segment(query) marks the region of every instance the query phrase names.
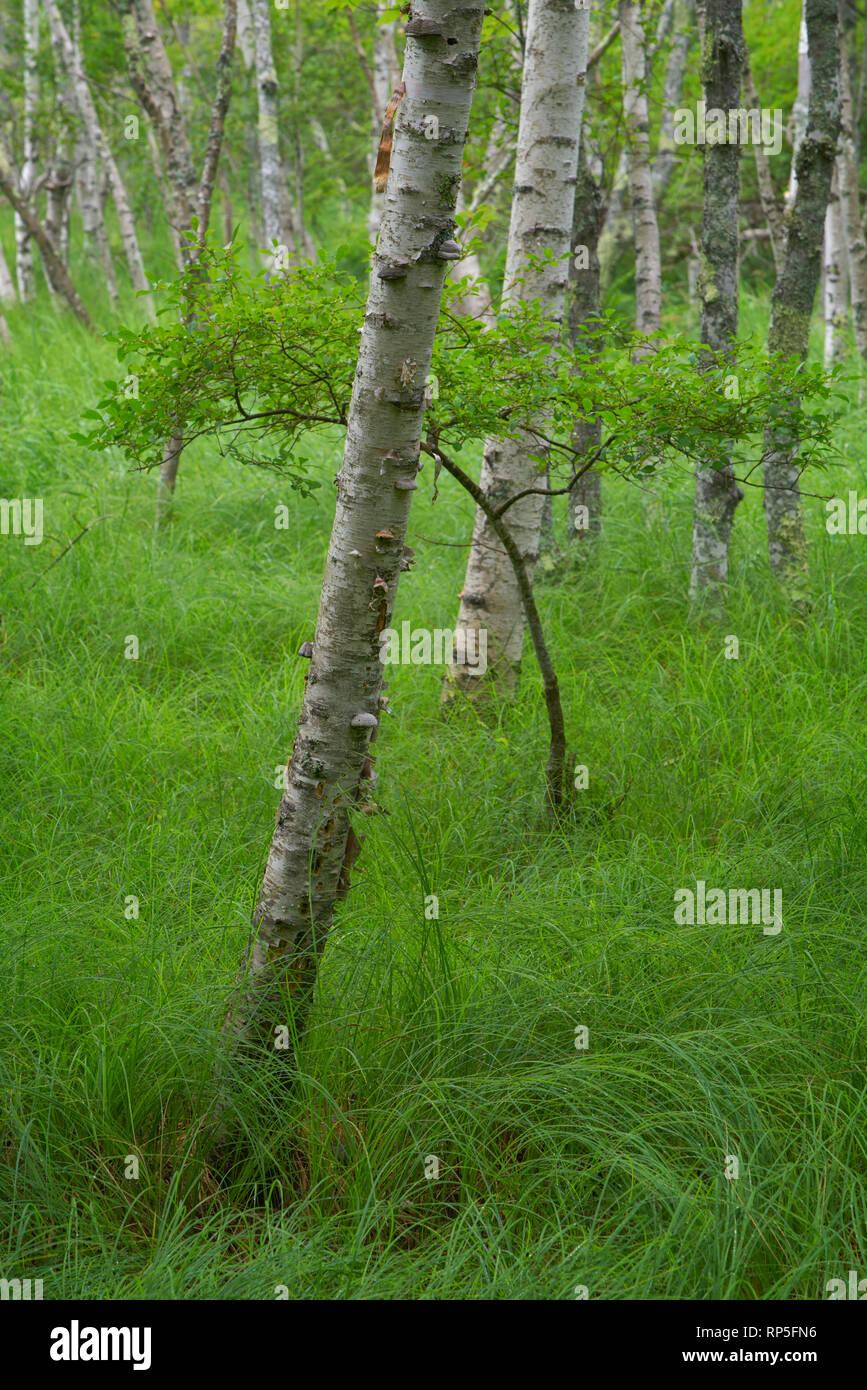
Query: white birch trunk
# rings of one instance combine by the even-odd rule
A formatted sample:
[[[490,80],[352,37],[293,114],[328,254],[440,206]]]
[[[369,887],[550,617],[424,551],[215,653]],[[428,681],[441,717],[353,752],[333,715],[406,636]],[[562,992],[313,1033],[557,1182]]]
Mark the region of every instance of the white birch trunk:
[[[274,242],[288,250],[290,233],[283,221],[283,207],[285,199],[286,176],[280,151],[278,83],[273,61],[270,12],[271,0],[252,0],[252,15],[255,38],[255,53],[258,108],[258,137],[263,237],[262,260],[266,267],[275,268],[275,259],[269,252]]]
[[[776,275],[781,276],[785,261],[785,233],[783,221],[783,208],[778,200],[774,189],[767,152],[761,142],[754,142],[752,146],[761,203],[770,237]],[[752,76],[748,51],[746,55],[742,77],[744,103],[747,109],[761,110],[760,104]]]
[[[369,770],[368,745],[381,717],[383,668],[380,658],[380,633],[390,624],[400,573],[408,564],[404,543],[419,463],[425,380],[429,372],[446,264],[438,249],[453,236],[453,209],[441,189],[458,185],[477,66],[484,0],[468,0],[459,8],[450,0],[425,0],[426,22],[440,31],[415,38],[408,23],[404,75],[407,92],[397,116],[386,207],[373,266],[350,409],[337,500],[304,699],[247,954],[227,1031],[274,1041],[274,1029],[290,1014],[301,1033],[321,951],[337,899],[348,885],[345,868],[350,837],[349,811]],[[440,139],[425,140],[425,117],[437,116]],[[399,278],[380,278],[385,265],[406,269]]]
[[[847,256],[838,176],[840,161],[839,156],[835,166],[828,207],[826,211],[823,254],[825,335],[824,340],[824,366],[829,369],[842,359],[846,350],[846,333],[848,314],[848,275]]]
[[[796,100],[792,110],[791,121],[792,156],[789,180],[785,196],[785,207],[787,211],[792,207],[796,195],[798,180],[796,167],[798,154],[806,130],[809,106],[811,78],[808,37],[806,18],[806,0],[802,0],[802,11],[799,31],[798,48],[798,75]]]
[[[658,206],[665,192],[677,161],[676,146],[674,140],[674,113],[681,103],[684,75],[694,32],[694,0],[675,0],[672,37],[665,70],[662,101],[662,112],[656,158],[653,165],[652,176],[654,195]]]
[[[573,209],[588,52],[589,11],[575,9],[574,0],[531,0],[528,16],[514,187],[502,306],[538,298],[544,300],[549,315],[557,322],[564,318]],[[468,655],[479,650],[477,635],[470,641],[468,634],[487,630],[488,668],[483,677],[475,666],[454,659],[446,683],[474,694],[494,685],[506,694],[513,690],[519,676],[525,624],[519,587],[510,560],[498,542],[483,511],[478,507],[457,624],[465,639],[459,650]],[[489,499],[500,501],[542,481],[525,442],[489,438],[485,445],[480,486]],[[508,513],[508,529],[530,571],[538,553],[543,499],[534,495],[515,504]],[[529,258],[552,250],[556,264],[535,270]]]
[[[649,124],[645,40],[639,5],[633,0],[619,0],[624,114],[626,119],[628,147],[628,181],[635,247],[636,269],[635,283],[636,303],[636,327],[640,333],[650,334],[660,329],[662,292],[659,241],[650,161]]]
[[[383,21],[388,7],[381,3],[377,5],[377,20],[374,31],[372,75],[374,101],[372,115],[372,152],[370,160],[371,186],[371,200],[367,223],[368,239],[375,246],[385,204],[385,194],[376,192],[372,185],[373,168],[375,164],[384,111],[398,81],[399,69],[395,39],[396,21]]]
[[[23,0],[24,48],[24,118],[23,151],[19,190],[25,202],[29,200],[36,176],[36,160],[35,117],[39,94],[38,59],[39,35],[39,0]],[[19,296],[22,301],[32,299],[34,292],[33,255],[30,232],[20,215],[16,213],[14,220],[16,259],[16,274]]]
[[[15,303],[18,297],[14,282],[2,248],[0,243],[0,302]]]
[[[252,17],[249,0],[238,0],[237,21],[237,39],[245,71],[249,72],[255,63],[255,38]]]
[[[841,109],[841,142],[836,164],[843,228],[847,252],[847,263],[855,345],[862,364],[862,393],[863,389],[863,362],[867,357],[867,239],[861,216],[859,190],[859,166],[855,123],[853,115],[851,87],[844,30],[838,25],[838,36],[840,55]]]
[[[156,316],[144,267],[132,211],[120,171],[103,132],[85,73],[81,48],[70,36],[64,24],[55,0],[46,0],[46,7],[53,35],[62,52],[66,68],[70,75],[74,97],[83,131],[82,139],[84,164],[79,176],[79,199],[85,228],[93,237],[105,271],[111,295],[114,270],[105,229],[100,186],[97,180],[97,161],[101,164],[112,194],[123,248],[132,283],[144,311],[152,321]],[[87,184],[84,196],[88,201],[87,216],[82,198],[82,183]],[[115,281],[113,295],[118,295]],[[96,207],[89,201],[95,197]]]

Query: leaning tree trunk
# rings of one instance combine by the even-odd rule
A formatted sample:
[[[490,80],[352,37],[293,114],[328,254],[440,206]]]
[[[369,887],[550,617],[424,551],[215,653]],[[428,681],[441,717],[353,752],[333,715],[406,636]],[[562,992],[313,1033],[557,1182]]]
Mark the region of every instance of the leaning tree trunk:
[[[327,558],[306,689],[248,949],[226,1031],[274,1046],[274,1030],[289,1017],[298,1036],[302,1032],[320,956],[337,901],[348,886],[348,869],[356,844],[350,830],[349,811],[370,771],[369,745],[381,718],[383,666],[380,660],[380,634],[390,623],[401,570],[409,565],[404,544],[419,460],[424,401],[447,259],[440,252],[453,236],[454,190],[458,187],[478,58],[485,0],[425,0],[425,15],[407,23],[404,74],[407,92],[398,114],[384,216],[372,271],[338,486],[337,506]],[[425,120],[434,115],[439,123],[439,140],[425,140]]]
[[[738,231],[740,148],[735,141],[708,145],[704,149],[702,251],[699,290],[701,305],[701,342],[715,353],[723,352],[734,365],[738,315]],[[727,582],[730,538],[736,508],[744,493],[735,482],[731,463],[722,468],[702,467],[697,470],[693,525],[690,598],[701,598],[715,607],[724,605]],[[739,108],[742,69],[745,50],[742,28],[742,0],[707,0],[704,17],[702,90],[707,109],[733,110]],[[714,365],[714,359],[707,354],[699,365],[702,370]]]
[[[81,170],[81,181],[87,180],[88,190],[84,193],[80,184],[80,199],[85,230],[91,232],[107,276],[113,271],[106,235],[101,195],[96,182],[95,162],[100,162],[111,190],[124,252],[133,286],[144,311],[151,320],[155,318],[154,306],[144,268],[132,211],[120,172],[102,129],[86,77],[80,44],[72,39],[64,24],[55,0],[46,0],[46,6],[54,42],[63,56],[63,62],[69,74],[75,102],[82,129],[81,143],[84,147],[85,168]],[[84,199],[94,196],[100,205],[85,213]]]
[[[808,352],[810,322],[820,274],[824,224],[841,121],[840,74],[836,0],[806,0],[811,87],[807,125],[798,155],[796,175],[797,191],[788,219],[785,267],[772,294],[772,314],[768,340],[769,353],[805,361]],[[785,435],[771,424],[765,430],[764,501],[771,568],[788,599],[800,607],[807,602],[807,548],[800,497],[797,440]]]
[[[206,235],[231,89],[231,69],[237,26],[237,0],[224,0],[222,40],[216,67],[215,85],[203,169],[197,183],[191,148],[171,67],[157,27],[151,0],[122,0],[122,34],[131,84],[157,132],[166,166],[174,232],[180,244],[183,266],[195,264],[199,246]],[[183,420],[164,444],[158,487],[157,526],[161,524],[172,499],[184,439]],[[190,234],[193,213],[199,219],[195,237]],[[195,316],[191,311],[185,322],[192,325]]]
[[[575,9],[574,0],[531,0],[528,16],[514,187],[502,306],[540,298],[555,323],[564,316],[574,195],[588,53],[589,11]],[[464,632],[464,663],[454,656],[446,678],[446,694],[458,688],[474,695],[495,687],[507,695],[514,689],[519,675],[525,627],[524,612],[513,566],[497,540],[482,509],[478,508],[456,629]],[[480,485],[489,498],[502,500],[538,483],[538,471],[524,441],[489,439],[485,445]],[[530,495],[509,510],[509,529],[530,572],[538,552],[543,498]],[[483,677],[466,659],[466,654],[480,650],[465,635],[487,630],[488,667]],[[532,259],[550,249],[554,262],[540,267]]]

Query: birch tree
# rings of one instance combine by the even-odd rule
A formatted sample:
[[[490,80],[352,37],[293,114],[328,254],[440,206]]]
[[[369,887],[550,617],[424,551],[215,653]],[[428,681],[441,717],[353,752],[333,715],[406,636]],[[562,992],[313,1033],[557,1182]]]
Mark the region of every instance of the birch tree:
[[[38,55],[39,43],[39,0],[23,0],[24,56],[24,101],[23,146],[19,191],[23,202],[28,202],[36,179],[37,155],[35,120],[39,94]],[[19,298],[23,301],[31,299],[34,293],[33,255],[30,230],[21,213],[16,211],[14,219],[16,275]]]
[[[636,326],[639,332],[649,335],[660,329],[662,293],[659,241],[650,157],[648,96],[644,30],[639,5],[635,0],[619,0],[618,11],[621,29],[623,100],[627,131],[627,161],[628,187],[634,235],[636,269],[635,276]]]
[[[573,346],[578,346],[580,333],[600,311],[600,265],[598,248],[603,222],[602,186],[594,179],[586,149],[586,142],[582,142],[575,189],[570,270],[571,288],[568,321]],[[600,534],[602,501],[601,476],[597,469],[591,468],[578,478],[568,495],[569,540],[580,544]],[[601,420],[581,418],[575,425],[571,439],[578,452],[575,465],[576,471],[580,460],[599,448],[601,441]],[[591,332],[580,342],[583,349],[597,356],[602,346],[600,334]]]
[[[237,0],[224,0],[222,39],[216,67],[213,102],[201,175],[197,181],[192,152],[169,59],[157,27],[151,0],[123,0],[121,13],[123,39],[131,84],[157,131],[166,166],[171,200],[171,218],[183,266],[195,261],[197,244],[207,233],[226,116],[231,92],[231,70],[237,26]],[[183,421],[178,421],[178,427],[166,441],[158,485],[157,524],[162,520],[174,489],[183,440]],[[193,215],[197,218],[196,237],[189,236]]]
[[[353,851],[349,811],[371,770],[369,747],[383,707],[379,634],[390,624],[400,574],[407,561],[404,542],[418,467],[425,394],[446,266],[453,248],[454,209],[478,59],[485,0],[468,0],[459,8],[449,0],[426,0],[424,15],[407,22],[404,76],[407,92],[398,113],[384,215],[370,282],[338,486],[337,506],[327,558],[305,694],[237,996],[226,1026],[232,1032],[272,1040],[288,1009],[297,1034],[302,1031],[318,961],[339,895],[346,890]],[[438,139],[424,138],[430,117],[438,122]]]
[[[734,366],[738,316],[738,233],[740,146],[731,139],[718,143],[708,143],[704,150],[701,264],[698,285],[701,307],[701,342],[715,353],[723,353]],[[694,508],[690,596],[694,599],[701,595],[716,605],[723,603],[727,582],[730,538],[736,508],[744,493],[734,480],[732,464],[723,468],[701,467],[697,470]],[[702,84],[706,110],[734,111],[740,107],[741,75],[745,50],[742,29],[742,0],[706,0],[704,16]],[[712,362],[705,357],[699,368],[706,369]]]
[[[502,304],[504,308],[525,299],[544,299],[552,321],[561,322],[564,316],[573,207],[588,52],[589,12],[576,9],[573,0],[531,0],[528,14],[515,175]],[[525,624],[524,613],[514,568],[495,535],[483,510],[478,508],[456,627],[457,651],[464,654],[463,662],[455,655],[449,669],[446,686],[474,694],[494,686],[507,695],[515,687],[520,669]],[[480,487],[494,501],[524,490],[538,480],[537,465],[523,442],[490,438],[485,443]],[[509,531],[530,573],[538,552],[543,498],[532,494],[509,509]],[[487,629],[488,666],[484,676],[467,661],[467,654],[478,651],[479,629]],[[535,258],[550,250],[552,261],[540,267]]]
[[[838,39],[836,0],[807,0],[805,6],[811,76],[811,89],[806,127],[797,158],[795,198],[788,215],[785,266],[774,287],[768,352],[803,361],[808,353],[810,322],[820,274],[824,225],[841,121],[840,54]],[[765,433],[764,502],[771,569],[789,599],[798,606],[806,603],[807,553],[799,486],[798,441],[770,424]]]
[[[256,82],[258,106],[258,134],[264,265],[274,267],[274,257],[268,254],[274,242],[288,247],[289,233],[283,223],[286,177],[280,149],[279,86],[273,60],[270,13],[270,0],[252,0],[251,6],[255,43]]]
[[[831,191],[825,219],[823,261],[825,335],[824,340],[824,365],[830,370],[845,354],[849,295],[847,253],[839,184],[840,161],[839,156],[832,175]]]
[[[859,191],[859,165],[856,122],[853,104],[841,1],[838,10],[838,37],[840,57],[841,106],[841,141],[836,166],[839,195],[839,203],[844,235],[855,344],[862,367],[861,393],[863,397],[863,363],[867,356],[867,237],[861,215]]]

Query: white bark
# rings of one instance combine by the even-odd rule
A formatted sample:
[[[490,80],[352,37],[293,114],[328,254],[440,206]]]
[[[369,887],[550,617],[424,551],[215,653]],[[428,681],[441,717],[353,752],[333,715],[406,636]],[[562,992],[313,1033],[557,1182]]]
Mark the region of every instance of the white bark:
[[[832,181],[831,192],[826,214],[823,251],[825,336],[824,341],[824,365],[828,370],[845,355],[848,312],[848,267],[838,175],[840,162],[838,158]]]
[[[497,323],[489,287],[484,277],[477,250],[475,249],[473,232],[471,226],[468,231],[458,233],[458,239],[463,251],[461,260],[451,265],[450,278],[454,280],[469,279],[472,283],[471,287],[460,302],[460,311],[467,316],[480,320],[487,327],[492,327]],[[455,212],[461,216],[467,212],[461,190],[459,191]]]
[[[841,142],[836,164],[843,228],[847,251],[847,266],[852,309],[853,329],[856,349],[862,361],[867,357],[867,239],[861,217],[859,190],[859,166],[845,35],[842,26],[838,26],[840,53],[841,108]]]
[[[656,158],[653,165],[652,176],[654,195],[658,204],[664,194],[677,161],[676,148],[674,140],[674,113],[681,103],[684,74],[694,31],[694,0],[676,0],[672,22],[672,37],[666,64],[662,98],[662,112]]]
[[[14,303],[18,298],[14,282],[12,277],[3,251],[2,244],[0,244],[0,302]]]
[[[398,82],[399,69],[395,39],[396,21],[384,21],[383,17],[388,9],[387,5],[380,3],[377,7],[377,19],[374,30],[372,75],[374,94],[374,102],[372,114],[372,152],[370,161],[371,181],[375,163],[384,110]],[[372,186],[371,201],[367,222],[368,238],[375,245],[384,209],[385,193],[378,193]]]
[[[802,0],[802,11],[799,31],[798,50],[798,71],[797,94],[791,117],[792,158],[789,181],[785,197],[785,206],[788,211],[793,204],[797,190],[797,176],[796,167],[797,157],[806,129],[808,116],[811,80],[808,36],[806,18],[806,0]]]
[[[248,0],[238,0],[237,23],[237,38],[245,71],[250,71],[255,62],[255,39],[251,12]]]
[[[278,83],[273,61],[270,12],[271,0],[252,0],[252,15],[255,38],[255,53],[258,108],[258,135],[262,220],[264,242],[262,260],[266,267],[275,267],[274,257],[268,253],[274,242],[289,248],[289,232],[283,221],[283,203],[285,198],[286,176],[280,151]]]
[[[45,0],[52,32],[64,55],[64,62],[69,74],[82,127],[83,165],[79,174],[79,196],[85,228],[93,237],[106,274],[110,292],[114,270],[106,235],[96,163],[101,164],[111,190],[124,252],[133,286],[139,296],[139,302],[149,318],[154,319],[155,313],[138,241],[133,214],[120,171],[103,132],[85,73],[80,45],[72,40],[64,24],[55,0]],[[85,215],[85,199],[89,210]],[[95,197],[96,207],[91,201]]]
[[[659,241],[650,162],[649,123],[644,32],[638,4],[633,0],[619,0],[624,114],[626,119],[628,148],[628,180],[635,246],[636,268],[635,284],[636,300],[636,326],[639,332],[649,334],[660,329],[662,292]]]
[[[761,142],[754,142],[752,146],[761,203],[770,236],[776,276],[782,275],[785,261],[785,233],[783,221],[783,210],[774,189],[767,152]],[[748,109],[761,110],[760,104],[752,76],[748,53],[746,49],[742,81],[744,104]]]
[[[226,1028],[241,1034],[255,1032],[273,1046],[274,1027],[285,1020],[287,1006],[300,1033],[320,954],[337,899],[347,886],[348,813],[366,775],[369,742],[381,716],[382,667],[379,636],[391,619],[401,569],[408,565],[404,542],[419,460],[425,380],[429,372],[446,263],[437,252],[453,233],[453,212],[441,189],[458,185],[478,57],[484,0],[468,0],[459,8],[450,0],[425,0],[426,20],[440,26],[442,34],[415,38],[408,23],[404,78],[408,92],[398,112],[386,204],[370,284],[338,485],[337,506],[327,558],[306,691],[254,922],[254,932],[240,981],[241,995]],[[425,116],[439,119],[440,140],[424,139]],[[386,263],[406,274],[380,278]]]
[[[38,59],[39,35],[39,0],[23,0],[24,48],[24,118],[23,151],[19,190],[25,202],[29,200],[36,176],[37,164],[37,151],[35,131],[35,117],[39,94]],[[16,212],[14,222],[16,257],[16,275],[19,295],[22,301],[32,299],[34,291],[33,255],[30,233],[21,217]]]
[[[502,305],[540,298],[555,322],[564,318],[574,197],[588,55],[589,11],[575,9],[574,0],[531,0],[528,14],[514,188]],[[468,691],[481,691],[490,681],[506,693],[513,689],[519,675],[525,623],[520,591],[511,562],[499,544],[483,511],[478,507],[457,625],[465,634],[487,629],[488,669],[481,677],[476,666],[452,661],[448,681]],[[525,442],[491,439],[486,440],[480,485],[487,498],[500,501],[541,481]],[[538,553],[543,499],[532,495],[513,506],[507,515],[510,533],[530,571]],[[556,264],[537,270],[530,264],[530,257],[552,250]],[[480,650],[467,639],[461,650],[468,653]]]

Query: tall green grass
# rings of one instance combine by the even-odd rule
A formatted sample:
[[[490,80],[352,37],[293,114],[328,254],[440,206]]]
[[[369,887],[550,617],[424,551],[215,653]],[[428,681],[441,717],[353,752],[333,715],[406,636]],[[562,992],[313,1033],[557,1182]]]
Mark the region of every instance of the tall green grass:
[[[304,679],[296,648],[313,633],[340,443],[317,442],[323,489],[303,502],[270,475],[239,471],[203,445],[182,460],[174,520],[153,543],[155,480],[83,452],[67,436],[114,365],[110,348],[44,308],[14,316],[0,399],[0,495],[45,497],[46,544],[0,537],[0,831],[2,838],[0,1275],[44,1278],[45,1297],[272,1298],[280,1285],[294,1298],[571,1298],[582,1284],[593,1298],[817,1298],[828,1279],[867,1265],[865,1003],[867,596],[864,538],[829,538],[820,501],[807,501],[815,610],[797,624],[782,609],[767,573],[760,491],[749,489],[735,524],[729,616],[721,627],[696,625],[687,608],[692,495],[686,477],[654,482],[655,512],[623,481],[605,482],[604,539],[595,562],[561,569],[538,589],[563,688],[572,756],[591,771],[575,817],[554,829],[542,817],[546,721],[529,649],[520,693],[511,707],[442,715],[437,668],[390,668],[392,709],[376,747],[384,815],[365,820],[365,849],[327,947],[297,1086],[287,1099],[252,1062],[237,1061],[231,1096],[249,1154],[230,1185],[220,1186],[204,1142],[222,1012],[246,938],[279,794],[273,780],[291,745]],[[396,618],[433,628],[452,624],[472,519],[466,500],[443,482],[436,506],[422,485],[411,522],[418,565],[402,582]],[[698,877],[713,885],[782,888],[785,928],[674,926],[673,893]],[[840,466],[814,491],[864,490],[864,413],[851,407]],[[104,517],[50,570],[50,559],[94,517]],[[290,502],[291,529],[274,529],[274,506]],[[725,635],[739,636],[740,659],[724,659]],[[139,661],[123,658],[128,635],[139,637]],[[727,1154],[740,1158],[739,1180],[725,1179]],[[575,1050],[576,1026],[589,1027],[589,1049]],[[426,1156],[439,1158],[439,1179],[425,1178]],[[438,896],[439,919],[424,916],[428,895]]]

